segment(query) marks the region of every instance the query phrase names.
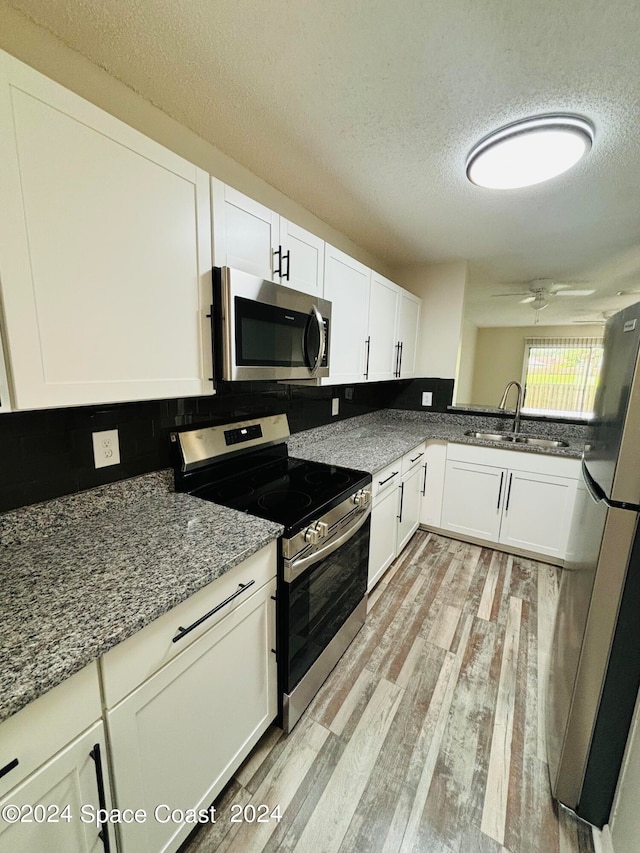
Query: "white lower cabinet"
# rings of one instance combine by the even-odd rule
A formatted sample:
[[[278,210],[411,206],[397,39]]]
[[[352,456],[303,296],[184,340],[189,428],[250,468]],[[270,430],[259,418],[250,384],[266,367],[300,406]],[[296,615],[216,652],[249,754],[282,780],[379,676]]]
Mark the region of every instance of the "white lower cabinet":
[[[408,471],[403,477],[400,488],[400,505],[398,519],[398,554],[402,551],[406,546],[418,527],[420,506],[421,488],[421,478],[422,470],[421,466],[416,464],[413,468]]]
[[[389,565],[407,544],[418,527],[421,495],[422,473],[423,469],[420,463],[425,454],[425,448],[423,443],[396,460],[373,477],[372,486],[373,499],[368,580],[368,591],[371,591]]]
[[[113,825],[101,826],[99,812],[100,808],[111,808],[111,802],[108,793],[108,781],[105,777],[107,763],[103,725],[99,722],[32,774],[0,803],[0,811],[10,804],[14,812],[21,815],[20,822],[8,823],[6,819],[0,821],[0,853],[34,853],[41,850],[50,853],[95,853],[108,849],[100,834],[107,832],[113,850]]]
[[[275,645],[275,580],[275,576],[204,633],[107,713],[116,804],[120,808],[143,808],[147,816],[146,822],[119,825],[120,853],[157,853],[176,850],[193,828],[188,809],[206,809],[277,715],[277,691]]]
[[[446,465],[442,507],[441,528],[466,536],[561,560],[565,557],[579,474],[579,461],[574,459],[521,453],[508,450],[457,445],[450,445]]]
[[[0,853],[97,853],[110,846],[115,851],[113,827],[99,824],[99,810],[112,808],[104,731],[101,716],[100,694],[97,666],[93,663],[38,698],[0,724]]]
[[[430,526],[441,527],[442,502],[446,467],[447,442],[434,440],[426,442],[425,455],[421,466],[423,473],[423,477],[421,493],[420,518],[420,524]]]

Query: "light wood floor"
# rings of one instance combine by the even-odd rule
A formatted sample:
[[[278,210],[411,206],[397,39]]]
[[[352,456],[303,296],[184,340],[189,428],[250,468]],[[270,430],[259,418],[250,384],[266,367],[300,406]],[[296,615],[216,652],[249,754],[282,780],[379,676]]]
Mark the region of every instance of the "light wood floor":
[[[184,848],[187,853],[277,851],[361,853],[408,851],[424,853],[591,853],[600,849],[599,838],[565,812],[555,810],[549,794],[543,714],[544,688],[559,572],[551,566],[419,531],[371,596],[368,621],[289,737],[273,727],[266,735],[217,801],[218,820],[194,834]],[[283,819],[259,823],[230,823],[231,804],[280,805]]]

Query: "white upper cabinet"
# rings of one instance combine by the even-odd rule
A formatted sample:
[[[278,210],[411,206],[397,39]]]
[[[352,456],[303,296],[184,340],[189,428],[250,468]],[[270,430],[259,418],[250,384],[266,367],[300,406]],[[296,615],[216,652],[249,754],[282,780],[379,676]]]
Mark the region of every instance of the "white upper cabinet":
[[[282,274],[279,280],[287,286],[314,296],[321,297],[323,291],[324,271],[324,260],[325,244],[323,240],[282,217],[280,223],[280,244],[282,256]]]
[[[0,265],[8,352],[16,408],[33,408],[196,395],[212,392],[210,331],[206,317],[211,297],[211,261],[209,177],[203,171],[5,53],[0,53],[0,231],[2,238]]]
[[[219,267],[226,266],[246,272],[268,280],[279,280],[279,259],[277,255],[279,244],[279,215],[213,177],[212,183],[213,217],[213,251],[214,265]]]
[[[368,347],[368,365],[367,378],[371,381],[381,381],[395,378],[395,362],[397,338],[396,331],[401,289],[390,281],[373,271],[371,279],[369,314]]]
[[[273,211],[218,180],[212,178],[214,262],[215,266],[228,266],[312,295],[321,295],[322,291],[324,267],[324,241],[282,217]]]
[[[399,378],[410,378],[415,376],[415,368],[418,328],[421,300],[408,291],[401,289],[399,298],[397,332],[397,342],[399,346],[397,365],[397,374]]]
[[[371,277],[371,271],[361,263],[327,244],[325,252],[324,298],[332,302],[329,361],[330,376],[322,380],[322,384],[336,384],[361,382],[365,381],[366,365],[366,343],[368,336],[369,297]]]

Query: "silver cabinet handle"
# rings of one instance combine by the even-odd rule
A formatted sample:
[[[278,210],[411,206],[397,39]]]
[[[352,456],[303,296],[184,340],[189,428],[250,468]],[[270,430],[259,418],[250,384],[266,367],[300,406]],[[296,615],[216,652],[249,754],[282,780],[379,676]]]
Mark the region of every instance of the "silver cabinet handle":
[[[424,470],[424,478],[423,483],[422,494],[424,497],[426,493],[427,471],[428,464],[426,461],[423,466]]]
[[[245,584],[239,584],[239,588],[218,605],[186,628],[180,626],[176,635],[171,639],[174,644],[189,633],[248,589],[255,584],[255,580],[252,580]]]
[[[364,375],[365,379],[369,379],[369,370],[370,352],[370,348],[371,338],[372,337],[368,336],[365,342],[366,348],[366,362]]]

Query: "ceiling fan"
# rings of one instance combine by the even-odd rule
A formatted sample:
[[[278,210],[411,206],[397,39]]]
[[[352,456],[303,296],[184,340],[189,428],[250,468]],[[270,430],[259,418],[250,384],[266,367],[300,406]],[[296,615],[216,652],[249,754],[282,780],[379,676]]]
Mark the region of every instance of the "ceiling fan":
[[[523,304],[529,304],[536,312],[546,308],[555,297],[560,296],[584,297],[594,294],[594,289],[575,288],[569,283],[557,283],[550,279],[535,279],[527,284],[529,289],[524,291],[496,294],[491,295],[496,298],[507,297],[526,297],[518,301]]]

